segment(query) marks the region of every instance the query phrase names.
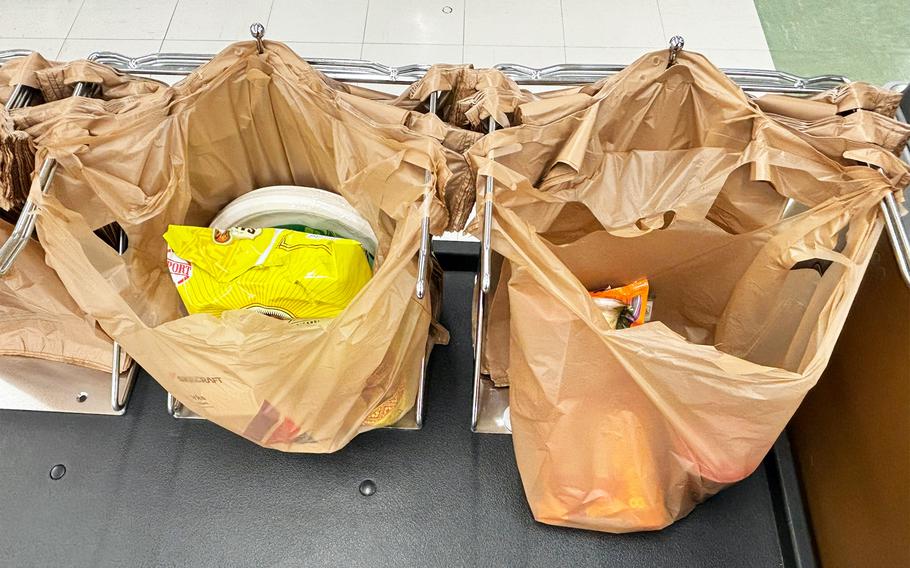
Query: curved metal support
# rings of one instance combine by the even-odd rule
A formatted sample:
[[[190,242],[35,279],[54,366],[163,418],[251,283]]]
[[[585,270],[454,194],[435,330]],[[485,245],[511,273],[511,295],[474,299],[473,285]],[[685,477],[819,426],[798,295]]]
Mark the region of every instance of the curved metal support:
[[[848,83],[848,78],[836,75],[824,75],[812,77],[802,77],[781,71],[730,68],[721,70],[732,80],[745,90],[758,93],[774,93],[806,96]],[[408,84],[420,79],[431,66],[423,64],[416,64],[393,67],[370,61],[351,59],[310,58],[306,62],[326,75],[338,80],[363,83]],[[563,86],[592,83],[621,71],[627,66],[614,64],[561,64],[537,68],[504,62],[493,67],[521,85],[540,85]],[[215,57],[209,54],[159,53],[131,58],[118,53],[104,51],[92,54],[93,60],[128,72],[141,73],[147,75],[186,75]]]
[[[8,111],[19,108],[23,108],[29,106],[33,100],[35,92],[33,89],[22,84],[18,84],[14,88],[9,98],[3,107]]]
[[[816,93],[850,82],[848,78],[838,75],[826,75],[803,77],[781,71],[731,68],[721,70],[744,89],[756,92],[803,95]],[[325,74],[339,80],[366,83],[407,84],[420,79],[431,66],[423,64],[415,64],[393,67],[370,61],[350,59],[311,58],[306,61]],[[504,62],[493,67],[522,85],[571,85],[594,82],[622,71],[627,66],[614,64],[560,64],[538,68]],[[116,52],[100,51],[89,55],[89,60],[108,65],[123,71],[154,75],[187,75],[213,58],[215,54],[157,53],[132,58]],[[0,50],[0,62],[29,55],[31,50]]]
[[[9,110],[22,107],[21,100],[23,96],[23,92],[26,87],[21,84],[17,84],[14,88],[9,98],[5,104],[5,109]]]
[[[484,212],[482,228],[480,281],[477,287],[476,322],[474,342],[474,364],[471,430],[476,432],[480,413],[480,403],[482,372],[482,359],[485,336],[485,309],[486,297],[490,290],[491,279],[492,241],[494,182],[492,175],[487,175],[484,195]],[[498,126],[492,116],[488,120],[488,133],[494,132]],[[491,152],[490,159],[494,157]]]
[[[0,276],[7,274],[12,267],[18,255],[22,252],[34,233],[37,214],[37,207],[32,200],[28,198],[10,236],[0,249]],[[57,165],[56,159],[47,158],[41,166],[38,176],[39,183],[42,193],[46,194],[49,190]],[[89,96],[94,87],[94,84],[81,82],[76,85],[72,96]]]
[[[126,387],[123,397],[120,396],[120,383],[122,371],[121,359],[122,351],[120,344],[114,340],[112,350],[111,396],[111,406],[113,411],[118,412],[124,411],[132,389],[133,384],[135,380],[136,373],[129,374],[127,379],[129,382]],[[118,254],[122,256],[126,248],[126,238],[125,231],[119,227],[117,250]]]
[[[426,188],[422,206],[423,214],[421,229],[421,236],[418,260],[418,277],[416,287],[416,298],[423,299],[426,292],[426,285],[428,274],[428,259],[430,252],[431,241],[430,228],[430,209],[434,191],[434,187],[430,185],[433,180],[433,175],[428,169],[425,174],[425,184]],[[429,101],[429,113],[435,115],[437,110],[438,92],[435,91],[430,94]]]
[[[11,50],[4,50],[0,51],[0,64],[4,63],[10,60],[28,56],[35,52],[29,49],[13,49]]]
[[[910,243],[902,222],[898,206],[894,194],[888,193],[881,203],[881,207],[885,223],[886,231],[890,240],[899,271],[907,286],[910,287]]]

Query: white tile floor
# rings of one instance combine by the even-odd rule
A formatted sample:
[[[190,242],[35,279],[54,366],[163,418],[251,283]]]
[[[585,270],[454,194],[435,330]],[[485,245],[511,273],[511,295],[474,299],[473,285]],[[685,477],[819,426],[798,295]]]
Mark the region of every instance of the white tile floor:
[[[287,42],[301,55],[315,57],[366,58],[392,65],[440,62],[470,62],[480,66],[509,62],[538,66],[566,62],[628,63],[646,51],[664,47],[670,36],[680,34],[686,38],[686,48],[707,54],[721,67],[774,68],[753,0],[334,0],[0,0],[0,49],[33,48],[51,58],[74,59],[103,48],[133,56],[159,51],[214,53],[235,40],[248,38],[248,25],[256,20],[266,24],[266,37]]]

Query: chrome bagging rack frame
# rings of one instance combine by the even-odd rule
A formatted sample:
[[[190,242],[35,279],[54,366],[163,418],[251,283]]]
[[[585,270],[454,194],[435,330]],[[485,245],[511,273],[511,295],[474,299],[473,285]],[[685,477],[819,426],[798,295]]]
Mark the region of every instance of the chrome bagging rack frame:
[[[495,184],[491,176],[485,182],[481,223],[481,261],[476,286],[475,364],[473,382],[471,430],[480,433],[511,433],[508,421],[508,389],[495,387],[483,374],[482,353],[484,342],[486,301],[491,289],[492,271],[492,218]],[[837,75],[826,75],[807,78],[779,71],[730,68],[721,70],[748,94],[781,94],[795,96],[810,96],[849,82],[847,78]],[[330,78],[343,82],[379,85],[408,85],[422,78],[431,65],[418,64],[393,67],[365,60],[313,58],[306,62]],[[493,66],[521,86],[568,87],[590,84],[620,72],[626,65],[600,64],[561,64],[538,68],[514,64],[501,64]],[[135,57],[103,51],[90,54],[89,59],[127,73],[153,77],[178,77],[188,75],[212,59],[214,54],[158,53]],[[888,195],[881,204],[885,225],[901,273],[910,287],[910,245],[893,195]],[[425,292],[430,249],[429,218],[429,198],[432,187],[432,173],[426,172],[427,192],[422,205],[424,213],[418,261],[418,279],[414,293],[421,299]],[[422,425],[426,365],[432,345],[428,345],[427,356],[423,361],[417,400],[413,410],[394,427],[418,430]],[[175,418],[200,418],[169,394],[166,409]],[[668,60],[669,67],[683,46],[683,39],[676,35],[671,41]],[[434,92],[426,101],[429,112],[435,113],[441,92]],[[27,55],[29,51],[18,50],[14,52],[0,52],[0,60]],[[262,48],[263,28],[254,24],[250,29]],[[498,126],[491,117],[487,125],[487,132],[493,132]],[[910,162],[910,152],[905,151],[904,160]],[[0,269],[4,257],[0,253]]]
[[[111,415],[124,415],[139,366],[127,358],[125,369],[120,345],[115,340],[112,344],[111,371],[102,371],[65,363],[34,358],[15,356],[0,356],[0,409],[7,409]],[[18,256],[25,248],[34,233],[38,207],[29,198],[24,206],[10,236],[0,249],[0,279],[8,274]],[[8,111],[29,106],[37,100],[35,90],[23,84],[16,84],[4,107]],[[56,169],[56,160],[49,158],[44,161],[37,174],[42,193],[49,193]],[[71,97],[92,97],[95,86],[89,83],[77,83]],[[0,63],[32,54],[29,50],[0,51]],[[126,245],[125,234],[118,229],[118,253],[123,254]]]

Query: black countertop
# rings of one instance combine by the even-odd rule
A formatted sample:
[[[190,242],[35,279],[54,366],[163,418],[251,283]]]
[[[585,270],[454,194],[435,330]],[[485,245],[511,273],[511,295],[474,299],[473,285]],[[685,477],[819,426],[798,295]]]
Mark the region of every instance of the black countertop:
[[[795,483],[778,475],[792,464],[785,444],[749,478],[712,498],[684,519],[661,532],[615,535],[560,528],[534,523],[524,498],[509,436],[473,434],[469,431],[472,363],[469,303],[474,272],[447,271],[443,322],[452,333],[451,345],[435,348],[429,366],[426,425],[420,432],[381,430],[361,435],[342,451],[329,455],[295,455],[265,450],[208,422],[176,420],[165,414],[165,392],[147,374],[141,374],[125,417],[116,417],[0,411],[0,557],[4,566],[519,566],[764,567],[797,565],[796,558],[811,559],[811,546],[800,532],[792,539],[792,518],[803,518]],[[374,480],[378,491],[368,498],[357,490],[364,479]],[[65,464],[64,478],[53,481],[48,473],[55,464]]]

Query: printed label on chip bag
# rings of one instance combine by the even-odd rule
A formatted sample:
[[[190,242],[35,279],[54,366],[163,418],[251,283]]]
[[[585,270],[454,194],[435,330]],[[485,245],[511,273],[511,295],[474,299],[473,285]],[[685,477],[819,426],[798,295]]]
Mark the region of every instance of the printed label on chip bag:
[[[173,282],[178,286],[182,284],[192,276],[192,266],[190,263],[176,255],[172,249],[168,248],[167,253],[167,265]]]

